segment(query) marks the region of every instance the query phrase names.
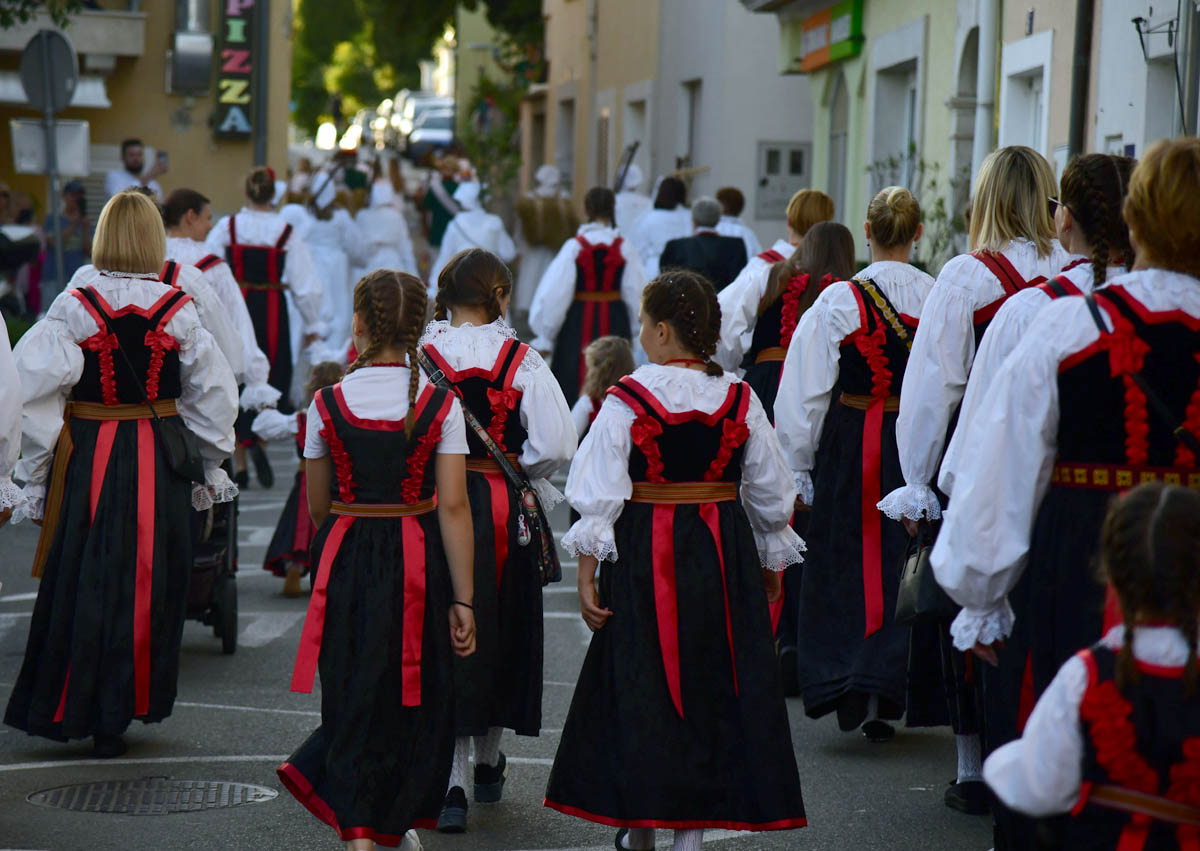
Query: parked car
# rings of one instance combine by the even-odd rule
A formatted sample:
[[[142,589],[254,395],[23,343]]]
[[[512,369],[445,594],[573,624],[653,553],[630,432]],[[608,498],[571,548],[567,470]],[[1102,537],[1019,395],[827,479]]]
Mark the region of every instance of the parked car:
[[[412,133],[421,114],[432,109],[453,109],[455,105],[454,99],[423,94],[421,95],[411,95],[406,99],[399,124],[399,129],[402,137],[406,138]]]
[[[429,155],[450,147],[454,140],[455,113],[453,109],[425,110],[417,120],[414,128],[407,140],[406,153],[415,162],[419,162]]]

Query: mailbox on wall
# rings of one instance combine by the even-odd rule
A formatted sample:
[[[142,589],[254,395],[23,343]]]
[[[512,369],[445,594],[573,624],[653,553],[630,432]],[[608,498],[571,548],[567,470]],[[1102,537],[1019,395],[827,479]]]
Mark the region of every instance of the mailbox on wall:
[[[759,220],[785,220],[788,202],[796,191],[810,186],[812,144],[805,142],[758,142],[757,179],[755,203],[755,218]]]

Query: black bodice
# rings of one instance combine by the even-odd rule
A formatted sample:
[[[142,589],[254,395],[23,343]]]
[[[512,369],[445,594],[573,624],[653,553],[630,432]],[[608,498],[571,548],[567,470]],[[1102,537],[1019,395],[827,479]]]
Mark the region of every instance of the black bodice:
[[[230,266],[236,280],[243,285],[278,286],[281,282],[286,266],[287,254],[286,247],[293,230],[291,224],[286,225],[273,246],[244,244],[237,241],[236,215],[229,218],[230,243],[226,250],[226,259]]]
[[[433,345],[425,345],[424,350],[460,393],[463,402],[496,443],[508,454],[520,454],[529,435],[522,424],[519,412],[522,393],[513,387],[516,372],[530,347],[511,338],[502,345],[496,361],[490,368],[474,367],[461,370],[454,370]],[[469,426],[467,432],[469,456],[478,460],[492,457],[482,442]]]
[[[834,390],[853,395],[869,396],[873,395],[899,397],[915,326],[906,322],[876,284],[875,287],[883,304],[882,308],[859,281],[851,279],[847,283],[852,287],[858,300],[860,315],[860,328],[843,341],[840,349],[839,374]],[[907,337],[906,343],[885,314],[889,315],[906,330]]]
[[[621,250],[622,238],[618,237],[610,244],[588,242],[583,236],[576,236],[576,240],[581,247],[576,259],[576,294],[593,293],[620,294],[621,283],[625,268],[625,261]]]

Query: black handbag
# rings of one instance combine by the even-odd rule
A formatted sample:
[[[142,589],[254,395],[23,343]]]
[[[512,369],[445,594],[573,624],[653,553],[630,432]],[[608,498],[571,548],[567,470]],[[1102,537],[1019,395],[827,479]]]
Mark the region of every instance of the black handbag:
[[[919,620],[949,620],[957,615],[959,608],[936,581],[930,561],[936,535],[928,521],[922,519],[918,524],[916,537],[910,539],[901,560],[899,585],[894,620],[901,625],[910,625]]]
[[[432,384],[453,394],[459,399],[466,423],[476,434],[506,477],[509,485],[517,495],[519,508],[517,543],[523,547],[533,546],[537,558],[542,586],[562,580],[562,569],[548,518],[527,476],[522,472],[518,472],[495,441],[469,409],[458,390],[435,365],[422,348],[417,355],[418,361]]]

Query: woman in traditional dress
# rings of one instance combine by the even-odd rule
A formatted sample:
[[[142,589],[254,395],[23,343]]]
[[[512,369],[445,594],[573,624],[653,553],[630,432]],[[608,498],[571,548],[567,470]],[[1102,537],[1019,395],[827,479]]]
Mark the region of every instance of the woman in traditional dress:
[[[353,330],[359,356],[341,383],[320,390],[309,407],[306,446],[309,506],[319,529],[311,550],[319,566],[292,681],[292,691],[311,692],[318,668],[322,685],[321,724],[277,771],[286,788],[315,816],[332,827],[350,849],[373,849],[378,845],[420,848],[411,828],[434,825],[452,753],[452,654],[469,655],[474,649],[471,522],[466,495],[464,455],[468,452],[461,408],[454,396],[423,381],[416,363],[417,339],[427,309],[423,283],[411,275],[381,270],[362,280],[355,288]]]
[[[469,431],[468,486],[475,536],[475,615],[478,626],[478,653],[455,663],[455,724],[457,737],[452,770],[437,828],[446,832],[463,832],[467,825],[467,776],[472,736],[475,744],[474,799],[481,803],[500,801],[506,774],[506,758],[499,748],[504,728],[526,737],[540,734],[543,672],[542,586],[535,548],[519,544],[522,517],[517,496],[480,437]],[[512,275],[498,256],[477,248],[453,256],[440,275],[434,317],[421,341],[424,352],[453,385],[469,411],[511,461],[531,479],[547,512],[563,497],[545,480],[570,460],[577,445],[569,408],[552,373],[538,353],[519,341],[505,319],[511,295]]]
[[[895,732],[886,721],[903,715],[909,629],[893,622],[898,579],[894,568],[905,545],[903,529],[897,524],[887,524],[874,503],[900,479],[895,443],[895,421],[909,347],[933,279],[909,264],[913,243],[922,235],[918,201],[904,187],[887,187],[876,194],[868,207],[866,229],[873,262],[849,280],[828,285],[801,319],[790,344],[776,407],[779,436],[795,475],[800,500],[813,508],[808,521],[809,556],[802,573],[798,642],[799,678],[806,713],[814,719],[836,710],[841,730],[861,729],[871,741],[888,741]]]
[[[354,281],[358,279],[351,276],[351,268],[366,259],[368,248],[366,237],[346,208],[349,196],[346,192],[338,193],[330,182],[315,199],[312,207],[314,220],[305,239],[323,284],[323,300],[321,317],[324,324],[326,357],[344,353],[350,344]]]
[[[232,451],[238,392],[233,373],[200,321],[190,296],[159,281],[165,250],[165,232],[155,202],[134,190],[114,195],[99,216],[93,254],[96,269],[76,276],[73,288],[58,296],[46,316],[23,336],[15,351],[24,397],[24,432],[18,476],[26,483],[24,513],[43,527],[34,569],[41,579],[24,660],[7,707],[5,723],[34,734],[61,741],[92,736],[97,757],[116,757],[127,749],[122,736],[133,719],[155,723],[170,715],[174,701],[191,560],[192,483],[170,468],[160,422],[177,417],[198,438],[208,483],[226,495],[237,493],[218,466]]]
[[[675,270],[651,282],[643,293],[640,340],[651,361],[612,388],[571,469],[567,487],[570,501],[582,516],[562,541],[579,558],[578,585],[582,615],[594,634],[579,679],[548,783],[546,805],[567,814],[621,828],[616,840],[619,849],[653,849],[655,827],[675,829],[674,851],[700,851],[704,828],[775,830],[803,827],[805,814],[770,629],[767,599],[779,595],[779,571],[801,560],[803,543],[788,525],[794,500],[791,477],[773,430],[752,390],[711,360],[721,323],[713,285],[695,273]],[[603,560],[598,590],[594,573]]]

